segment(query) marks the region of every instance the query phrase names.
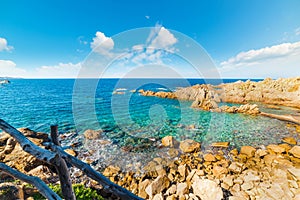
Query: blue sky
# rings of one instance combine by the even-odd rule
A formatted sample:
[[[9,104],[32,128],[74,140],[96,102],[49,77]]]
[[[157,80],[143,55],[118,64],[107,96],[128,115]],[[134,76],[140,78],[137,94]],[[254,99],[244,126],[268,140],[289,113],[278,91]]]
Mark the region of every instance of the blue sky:
[[[226,1],[215,0],[199,1],[170,1],[164,0],[140,1],[99,1],[92,0],[86,1],[81,0],[77,1],[30,1],[2,0],[0,4],[0,76],[47,77],[76,77],[80,65],[93,49],[92,44],[96,37],[96,33],[103,33],[105,39],[110,38],[114,39],[114,35],[131,29],[143,27],[157,27],[175,30],[189,36],[201,45],[211,57],[219,70],[222,77],[243,77],[250,78],[271,76],[275,78],[300,75],[300,58],[300,11],[300,0],[269,0],[261,1],[257,0],[247,1],[236,0]],[[182,71],[187,70],[182,67]]]

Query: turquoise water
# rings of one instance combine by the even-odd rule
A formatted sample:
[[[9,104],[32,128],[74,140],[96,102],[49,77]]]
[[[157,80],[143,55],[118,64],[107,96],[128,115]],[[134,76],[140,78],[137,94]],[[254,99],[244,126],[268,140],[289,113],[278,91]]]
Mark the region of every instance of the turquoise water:
[[[28,127],[37,131],[49,132],[49,125],[58,123],[60,132],[76,132],[81,133],[87,129],[101,129],[105,132],[102,134],[114,144],[121,146],[136,145],[153,141],[157,141],[166,135],[172,135],[179,140],[190,138],[202,142],[203,147],[209,146],[210,142],[223,141],[230,141],[232,146],[251,145],[257,146],[262,144],[277,143],[282,137],[290,135],[285,123],[277,120],[259,116],[252,116],[240,114],[213,113],[190,108],[191,102],[151,97],[145,97],[131,91],[132,90],[146,89],[168,91],[174,90],[178,87],[183,87],[206,82],[201,79],[180,80],[172,79],[103,79],[99,81],[95,79],[80,80],[74,89],[75,79],[49,79],[35,80],[17,79],[11,81],[10,85],[0,86],[0,117],[16,127]],[[205,83],[216,84],[221,83],[221,80],[209,80]],[[282,112],[291,113],[296,111],[283,108]],[[223,80],[223,82],[232,82],[237,80]],[[123,94],[113,94],[114,90]]]

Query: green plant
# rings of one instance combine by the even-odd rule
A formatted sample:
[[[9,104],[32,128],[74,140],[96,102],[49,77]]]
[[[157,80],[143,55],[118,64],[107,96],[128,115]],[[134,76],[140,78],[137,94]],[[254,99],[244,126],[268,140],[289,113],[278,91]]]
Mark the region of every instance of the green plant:
[[[88,188],[81,184],[73,184],[73,189],[77,200],[104,200],[104,198],[100,195],[98,194],[96,189]],[[61,185],[57,185],[49,184],[49,188],[51,189],[61,197],[62,197],[62,194],[60,186]],[[31,195],[36,200],[40,200],[45,199],[41,194],[37,193]]]

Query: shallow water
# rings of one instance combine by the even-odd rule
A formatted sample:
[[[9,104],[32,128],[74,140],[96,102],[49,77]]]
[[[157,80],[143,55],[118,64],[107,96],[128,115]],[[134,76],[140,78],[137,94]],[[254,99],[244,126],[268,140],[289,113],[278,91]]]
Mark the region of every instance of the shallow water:
[[[278,143],[282,137],[290,135],[285,122],[260,116],[252,116],[240,114],[213,113],[190,108],[192,102],[141,96],[137,93],[134,93],[130,90],[149,89],[156,91],[160,90],[169,91],[174,90],[178,87],[182,87],[206,82],[201,79],[182,80],[170,79],[103,79],[99,81],[95,79],[91,80],[87,79],[77,82],[77,88],[74,88],[75,80],[71,79],[29,80],[11,80],[11,84],[0,87],[0,117],[16,127],[28,127],[38,131],[49,132],[50,124],[58,124],[61,132],[82,132],[87,129],[103,129],[105,137],[120,147],[142,144],[148,141],[156,141],[167,135],[172,135],[179,140],[189,138],[202,142],[202,147],[207,148],[212,142],[223,141],[229,141],[232,146],[252,145],[257,146],[263,144]],[[294,113],[299,111],[283,107],[279,110],[266,109],[275,113]],[[221,82],[232,82],[237,80],[207,80],[212,84],[217,84]],[[114,90],[123,93],[113,95]],[[76,105],[72,104],[75,100]]]

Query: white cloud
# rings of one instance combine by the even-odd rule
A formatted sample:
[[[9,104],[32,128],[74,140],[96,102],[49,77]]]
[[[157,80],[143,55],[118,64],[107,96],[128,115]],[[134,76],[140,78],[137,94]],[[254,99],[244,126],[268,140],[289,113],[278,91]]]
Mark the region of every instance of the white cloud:
[[[230,65],[237,66],[243,65],[243,66],[247,65],[251,65],[260,63],[270,59],[274,59],[276,58],[288,56],[294,54],[299,54],[300,50],[300,42],[297,42],[293,43],[284,43],[282,44],[264,48],[256,50],[250,50],[246,52],[242,52],[233,57],[228,60],[221,63],[221,66],[226,66]]]
[[[78,74],[81,67],[81,63],[75,63],[77,64],[69,63],[59,63],[58,65],[50,66],[42,66],[38,68],[36,68],[35,72],[32,73],[30,77],[33,78],[41,78],[39,77],[46,78],[76,78]]]
[[[230,77],[262,77],[271,76],[275,77],[286,76],[300,76],[299,66],[300,68],[300,42],[296,42],[294,43],[284,43],[276,45],[255,50],[250,50],[246,52],[242,52],[224,62],[221,62],[220,67],[220,71],[223,76]]]
[[[17,68],[15,63],[13,61],[9,60],[0,60],[0,77],[22,77],[26,75],[26,70],[19,68]]]
[[[149,46],[151,48],[156,48],[160,49],[171,50],[173,49],[173,45],[177,43],[177,39],[175,37],[170,31],[163,27],[160,27],[159,30],[155,36],[155,37],[149,39],[151,42]]]
[[[1,38],[0,36],[0,52],[3,51],[9,51],[13,49],[13,47],[12,46],[8,46],[7,41],[5,38]]]
[[[145,16],[146,19],[150,19],[150,16],[148,15]]]
[[[107,56],[111,55],[111,52],[109,52],[113,49],[114,45],[114,42],[112,38],[108,37],[106,37],[104,33],[97,31],[96,33],[96,37],[94,37],[92,42],[91,42],[90,46],[94,52],[96,52],[103,55],[107,55]]]
[[[118,64],[122,65],[131,64],[137,65],[152,64],[163,64],[164,62],[164,56],[165,56],[170,53],[172,53],[177,50],[174,46],[178,41],[177,39],[170,31],[158,24],[156,24],[156,26],[152,28],[148,37],[145,43],[146,44],[141,44],[135,45],[131,47],[131,51],[126,54],[122,59],[124,59]]]

